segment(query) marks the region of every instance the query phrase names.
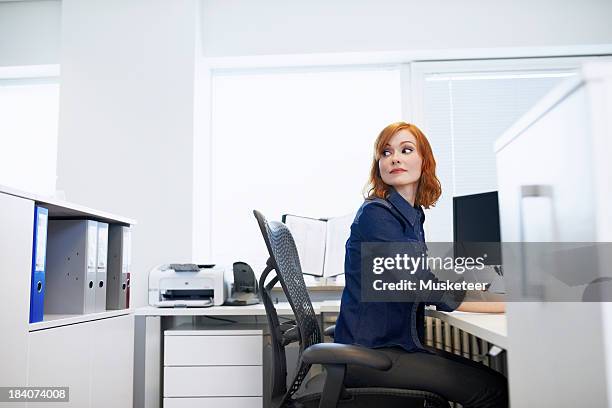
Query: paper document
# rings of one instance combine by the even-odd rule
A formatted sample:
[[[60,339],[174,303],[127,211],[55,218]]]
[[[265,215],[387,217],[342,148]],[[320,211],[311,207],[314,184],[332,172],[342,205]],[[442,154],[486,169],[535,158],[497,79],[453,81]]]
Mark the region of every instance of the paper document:
[[[350,234],[350,227],[354,219],[355,214],[349,214],[344,216],[327,219],[317,219],[287,214],[283,216],[283,221],[292,233],[298,252],[303,274],[321,277],[329,277],[344,274],[345,244]]]

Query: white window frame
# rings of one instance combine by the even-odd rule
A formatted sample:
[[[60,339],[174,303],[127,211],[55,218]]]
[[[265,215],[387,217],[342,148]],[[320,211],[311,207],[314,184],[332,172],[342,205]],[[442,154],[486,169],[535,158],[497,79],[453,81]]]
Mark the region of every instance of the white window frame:
[[[408,99],[410,95],[406,92],[410,84],[410,65],[406,63],[381,62],[374,64],[355,64],[286,66],[258,67],[215,68],[205,63],[200,64],[196,73],[196,97],[197,106],[208,108],[208,112],[204,112],[204,116],[195,115],[194,122],[195,127],[194,136],[195,144],[198,148],[194,150],[194,158],[198,156],[201,148],[206,146],[208,163],[207,167],[194,166],[194,192],[194,221],[197,226],[193,232],[193,251],[194,259],[201,261],[210,259],[213,251],[212,223],[213,225],[212,182],[214,169],[212,167],[212,144],[214,139],[212,122],[214,106],[213,107],[214,81],[217,76],[248,75],[256,75],[335,72],[348,71],[398,70],[400,78],[400,120],[407,120],[410,114],[406,110],[410,105]],[[208,93],[208,98],[203,99],[200,95]],[[195,231],[199,230],[208,232],[204,235]]]
[[[408,90],[409,94],[410,108],[406,110],[410,113],[410,120],[416,124],[423,124],[425,119],[424,108],[424,93],[426,77],[433,74],[444,75],[479,73],[504,73],[513,74],[546,72],[557,71],[561,73],[579,69],[584,62],[601,60],[601,58],[611,58],[607,56],[576,56],[561,58],[525,58],[503,59],[463,60],[431,61],[415,61],[410,64],[410,84]]]

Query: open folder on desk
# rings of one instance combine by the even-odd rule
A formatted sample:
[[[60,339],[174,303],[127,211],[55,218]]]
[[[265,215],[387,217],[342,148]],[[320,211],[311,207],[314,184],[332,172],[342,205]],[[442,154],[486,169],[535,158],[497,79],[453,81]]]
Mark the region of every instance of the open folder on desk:
[[[311,218],[287,214],[283,215],[282,220],[287,226],[293,235],[300,259],[303,274],[319,277],[332,277],[344,273],[345,245],[350,233],[350,227],[356,215],[351,213],[343,216],[324,219]]]

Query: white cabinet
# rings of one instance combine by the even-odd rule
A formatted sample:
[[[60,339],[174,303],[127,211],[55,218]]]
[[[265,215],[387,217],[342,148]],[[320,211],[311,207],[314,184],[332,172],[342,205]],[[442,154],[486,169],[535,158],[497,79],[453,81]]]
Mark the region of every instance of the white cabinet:
[[[34,208],[34,202],[0,192],[0,287],[2,291],[0,314],[0,321],[2,325],[0,332],[0,386],[25,386],[27,379],[27,342],[29,315],[30,274],[32,259],[32,243]],[[12,407],[22,407],[26,404],[14,403],[6,403]]]
[[[193,335],[169,335],[165,336],[164,366],[208,366],[221,365],[225,366],[242,365],[262,366],[262,345],[261,336],[239,335],[223,335],[226,331],[218,331],[219,335],[208,333],[208,335],[198,335],[199,331],[192,331]]]
[[[244,396],[262,396],[262,366],[192,366],[190,367],[164,367],[164,397],[221,397]]]
[[[124,226],[135,224],[133,220],[80,206],[7,188],[0,185],[0,287],[2,291],[0,314],[2,325],[0,332],[0,386],[23,387],[69,387],[69,402],[51,404],[58,407],[131,407],[133,402],[134,317],[130,309],[107,311],[98,313],[77,315],[55,315],[45,314],[43,322],[29,323],[30,300],[35,204],[49,209],[49,217],[65,217],[88,218]],[[0,407],[48,407],[48,402],[29,402],[25,403],[0,403]]]
[[[502,242],[612,242],[612,184],[609,179],[612,174],[612,64],[586,67],[582,75],[559,86],[504,135],[496,143]],[[572,302],[508,302],[507,309],[509,350],[508,357],[510,400],[513,407],[609,406],[611,402],[608,393],[612,384],[610,353],[612,349],[612,321],[608,318],[610,303],[581,303],[579,298]],[[538,284],[525,268],[506,269],[507,288],[516,290],[513,299],[519,293],[526,295]]]
[[[132,376],[134,315],[124,315],[115,317],[31,332],[28,339],[29,359],[29,367],[28,386],[44,386],[69,387],[69,402],[59,405],[65,407],[120,407],[127,408],[132,406],[133,377]],[[48,407],[46,403],[29,403],[28,407]]]
[[[37,387],[53,386],[58,387],[69,387],[69,403],[58,404],[65,407],[90,407],[90,382],[92,343],[92,332],[89,322],[32,332],[28,337],[29,360],[28,369],[28,386]],[[34,403],[30,402],[27,407],[48,407],[48,402]]]
[[[262,330],[244,330],[240,329],[210,330],[205,329],[191,330],[174,329],[164,331],[164,374],[163,384],[164,408],[182,408],[199,406],[243,408],[261,408],[263,395]]]
[[[261,397],[244,397],[222,398],[213,398],[164,398],[164,408],[200,408],[204,407],[217,408],[257,408],[262,407]]]
[[[133,369],[134,347],[134,316],[130,314],[92,322],[92,336],[93,346],[91,376],[91,408],[104,408],[108,407],[119,408],[130,408],[133,404]]]

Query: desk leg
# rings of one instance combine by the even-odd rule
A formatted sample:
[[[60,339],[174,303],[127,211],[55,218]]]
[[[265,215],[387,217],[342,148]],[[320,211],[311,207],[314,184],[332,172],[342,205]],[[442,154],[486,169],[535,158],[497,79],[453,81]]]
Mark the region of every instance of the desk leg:
[[[135,322],[134,359],[133,393],[133,408],[145,408],[144,400],[145,382],[145,366],[146,332],[146,316],[141,316],[135,315]]]
[[[135,316],[134,366],[133,395],[133,408],[159,408],[161,404],[160,370],[162,369],[160,360],[161,350],[161,332],[160,317]]]

